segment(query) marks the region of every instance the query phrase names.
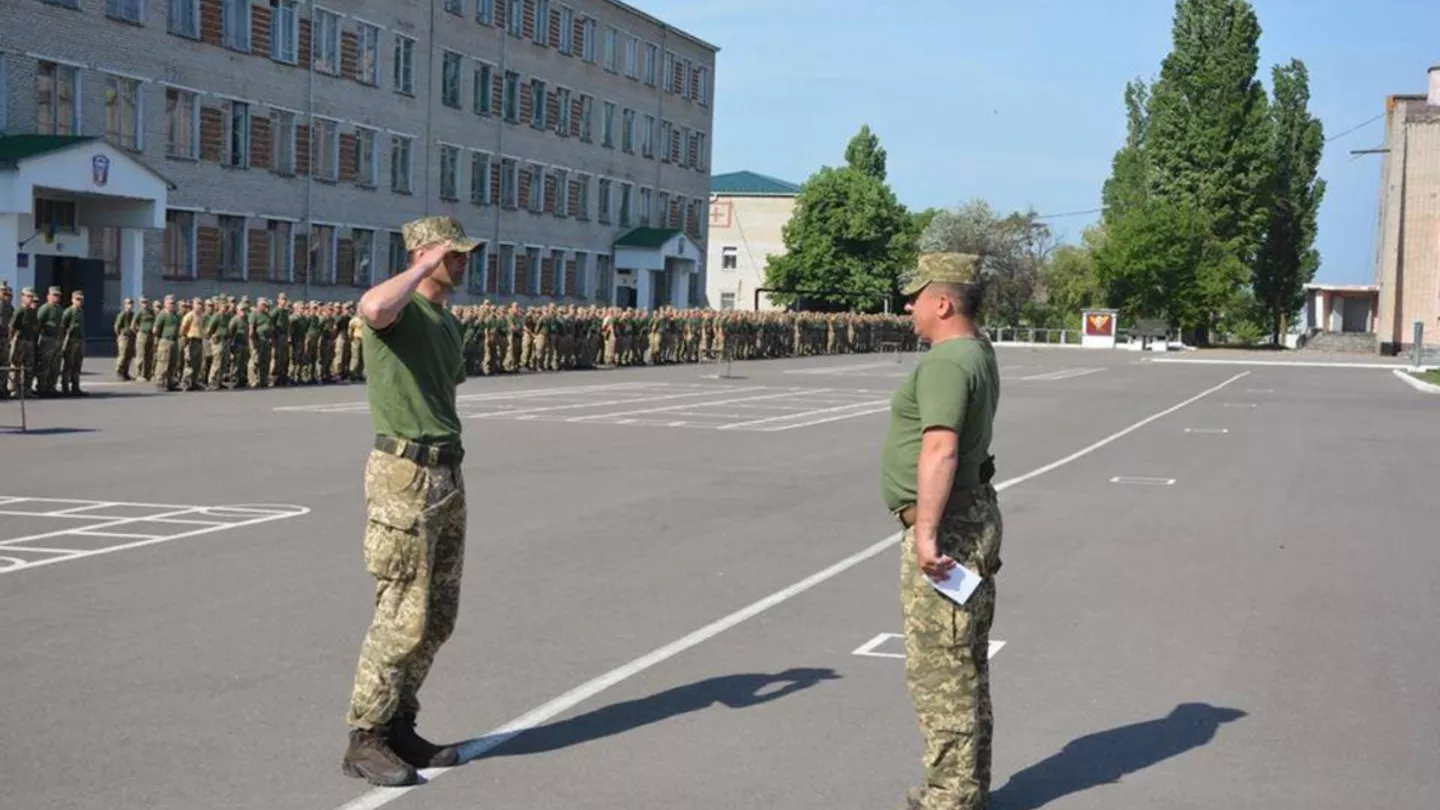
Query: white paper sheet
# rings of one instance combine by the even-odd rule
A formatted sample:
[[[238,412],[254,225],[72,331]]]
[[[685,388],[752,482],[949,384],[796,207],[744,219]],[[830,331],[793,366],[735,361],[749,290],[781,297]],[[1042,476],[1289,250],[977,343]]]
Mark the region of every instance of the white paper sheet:
[[[961,605],[965,604],[982,581],[978,573],[959,565],[957,565],[948,572],[948,578],[942,581],[929,580],[932,586],[943,595]]]

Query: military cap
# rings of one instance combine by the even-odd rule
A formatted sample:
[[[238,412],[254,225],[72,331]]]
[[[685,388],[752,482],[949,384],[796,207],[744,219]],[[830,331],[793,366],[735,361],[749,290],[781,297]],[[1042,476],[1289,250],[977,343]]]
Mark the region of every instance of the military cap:
[[[122,304],[133,304],[132,298],[128,297],[124,297],[122,300]]]
[[[479,242],[466,236],[461,225],[453,216],[432,216],[411,221],[402,226],[406,250],[414,250],[432,244],[448,240],[452,243],[453,250],[457,252],[469,253],[479,246]]]
[[[148,297],[142,295],[139,299],[139,303],[143,304],[150,303]]]
[[[27,287],[22,288],[21,295],[33,297],[35,293],[33,287]]]
[[[902,291],[902,296],[911,296],[918,293],[932,282],[966,285],[977,283],[980,259],[978,255],[949,252],[923,254],[919,257],[916,271],[909,282]]]
[[[48,289],[48,294],[58,295],[62,294],[61,287],[52,285]]]

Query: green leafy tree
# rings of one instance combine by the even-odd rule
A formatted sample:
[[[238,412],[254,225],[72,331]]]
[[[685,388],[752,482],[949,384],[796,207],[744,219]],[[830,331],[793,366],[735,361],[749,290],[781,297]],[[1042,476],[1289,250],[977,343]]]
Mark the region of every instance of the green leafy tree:
[[[1046,327],[1076,329],[1081,327],[1083,309],[1106,306],[1105,290],[1097,274],[1095,254],[1103,244],[1103,227],[1086,228],[1080,245],[1066,244],[1060,246],[1051,254],[1044,270],[1043,281],[1045,297],[1043,310],[1036,319]]]
[[[1055,244],[1051,230],[1034,211],[1018,212],[1002,217],[984,200],[974,199],[951,211],[940,211],[934,216],[916,244],[920,251],[973,253],[982,256],[982,280],[985,286],[985,299],[982,320],[988,324],[1018,326],[1034,319],[1037,296],[1043,289],[1043,273],[1047,259]]]
[[[1127,83],[1124,98],[1127,120],[1126,143],[1116,154],[1112,162],[1112,174],[1102,189],[1103,221],[1108,224],[1148,198],[1151,174],[1145,150],[1145,138],[1148,119],[1149,87],[1142,79]]]
[[[1257,306],[1263,307],[1267,329],[1280,340],[1304,302],[1303,288],[1318,270],[1320,257],[1314,246],[1317,230],[1316,217],[1325,192],[1325,182],[1317,177],[1324,144],[1323,124],[1308,110],[1310,96],[1308,71],[1304,63],[1293,59],[1289,64],[1273,68],[1273,104],[1271,108],[1271,147],[1267,226],[1254,271],[1254,290]]]
[[[885,154],[867,126],[852,139],[846,150],[847,164],[841,167],[823,167],[803,183],[791,217],[782,230],[785,253],[768,257],[765,275],[766,286],[780,290],[835,291],[842,294],[804,295],[805,301],[873,310],[883,308],[885,299],[897,300],[902,272],[913,262],[917,222],[898,200],[884,180]],[[777,304],[790,307],[801,297],[794,292],[777,292],[770,295]]]

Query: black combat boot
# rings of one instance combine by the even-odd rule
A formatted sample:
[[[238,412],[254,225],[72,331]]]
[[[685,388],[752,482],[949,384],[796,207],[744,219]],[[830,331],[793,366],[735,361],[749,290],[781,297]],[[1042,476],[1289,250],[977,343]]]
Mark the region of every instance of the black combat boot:
[[[415,768],[452,767],[459,763],[459,751],[456,745],[438,746],[419,736],[415,730],[415,717],[411,715],[398,715],[392,721],[390,727],[389,742],[396,754]]]
[[[346,775],[365,779],[370,783],[380,786],[394,787],[415,784],[418,780],[418,774],[414,767],[400,758],[387,742],[382,729],[351,729],[349,743],[342,765],[342,770]]]

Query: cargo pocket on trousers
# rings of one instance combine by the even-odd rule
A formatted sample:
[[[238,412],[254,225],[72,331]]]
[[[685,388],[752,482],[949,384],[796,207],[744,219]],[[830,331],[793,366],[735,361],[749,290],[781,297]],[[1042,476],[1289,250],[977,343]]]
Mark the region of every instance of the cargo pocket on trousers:
[[[419,513],[399,513],[392,511],[378,515],[373,512],[367,520],[363,549],[366,569],[376,578],[391,580],[409,580],[416,576],[426,551],[426,539],[418,529]]]

